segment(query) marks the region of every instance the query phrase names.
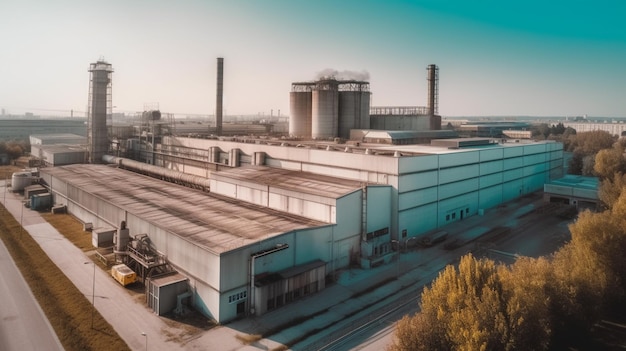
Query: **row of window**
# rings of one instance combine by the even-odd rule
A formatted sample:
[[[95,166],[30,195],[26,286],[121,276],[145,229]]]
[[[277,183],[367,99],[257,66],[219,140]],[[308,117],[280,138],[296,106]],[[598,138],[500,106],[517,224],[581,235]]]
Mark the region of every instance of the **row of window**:
[[[446,214],[446,221],[455,220],[456,218],[456,211],[450,214]],[[469,214],[469,208],[466,208],[465,210],[465,214]],[[463,218],[462,212],[464,211],[462,209],[460,212],[461,218]]]
[[[243,291],[229,296],[229,303],[234,303],[239,301],[244,300],[247,298],[247,290],[245,290]]]

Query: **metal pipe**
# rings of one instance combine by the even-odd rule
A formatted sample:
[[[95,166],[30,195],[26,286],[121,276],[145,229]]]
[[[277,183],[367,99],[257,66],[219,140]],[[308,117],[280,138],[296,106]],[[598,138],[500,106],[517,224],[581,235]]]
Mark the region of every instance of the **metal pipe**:
[[[108,155],[104,155],[102,159],[107,163],[116,164],[121,167],[148,174],[175,183],[201,189],[207,192],[210,188],[210,179],[185,173],[171,170],[165,168],[144,163],[125,158]]]

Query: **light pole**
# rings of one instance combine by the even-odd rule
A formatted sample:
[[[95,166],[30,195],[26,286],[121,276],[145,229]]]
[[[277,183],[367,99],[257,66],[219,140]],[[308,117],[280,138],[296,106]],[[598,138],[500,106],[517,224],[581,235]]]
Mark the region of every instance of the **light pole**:
[[[93,330],[94,326],[94,322],[95,304],[95,272],[96,264],[93,262],[84,262],[84,264],[91,264],[93,265],[93,269],[92,288],[92,304],[91,323],[91,327]]]
[[[145,351],[149,350],[148,349],[148,340],[147,333],[143,332],[141,332],[141,335],[145,337]]]

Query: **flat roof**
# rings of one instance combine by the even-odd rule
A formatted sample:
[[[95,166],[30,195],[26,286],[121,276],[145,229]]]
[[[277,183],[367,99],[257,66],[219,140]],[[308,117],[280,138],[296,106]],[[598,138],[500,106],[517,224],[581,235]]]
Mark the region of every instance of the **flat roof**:
[[[398,151],[410,156],[446,154],[480,150],[490,148],[500,148],[517,147],[525,145],[556,143],[553,141],[548,140],[544,141],[537,141],[521,139],[517,143],[507,140],[503,143],[501,138],[494,138],[489,140],[499,141],[482,145],[473,145],[457,148],[452,148],[445,146],[426,145],[422,144],[398,145],[386,145],[366,146],[376,150],[381,150]],[[458,140],[470,140],[473,138],[460,138]],[[445,139],[443,140],[453,141],[457,139]]]
[[[79,145],[73,144],[36,144],[31,146],[49,153],[55,154],[60,153],[60,154],[65,153],[87,152],[86,146]]]
[[[49,174],[116,206],[192,243],[218,254],[237,249],[268,238],[300,229],[329,225],[322,222],[248,203],[238,200],[181,186],[106,165],[77,164],[66,166],[40,169],[42,174]]]
[[[561,178],[550,181],[548,184],[569,187],[579,189],[598,190],[599,184],[599,178],[595,177],[591,177],[578,175],[566,174]]]
[[[87,137],[75,134],[69,133],[56,133],[52,134],[31,134],[30,137],[35,138],[42,140],[53,140],[74,139],[82,139],[87,140]]]
[[[327,197],[336,199],[360,189],[364,183],[357,181],[311,173],[277,168],[258,166],[244,167],[217,172],[212,172],[211,177],[218,180],[222,177],[275,187],[301,193]]]

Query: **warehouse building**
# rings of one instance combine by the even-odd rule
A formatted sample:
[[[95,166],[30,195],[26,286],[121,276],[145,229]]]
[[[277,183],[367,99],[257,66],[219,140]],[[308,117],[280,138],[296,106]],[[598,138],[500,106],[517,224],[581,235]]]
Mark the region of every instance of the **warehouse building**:
[[[430,145],[363,144],[349,147],[328,144],[292,145],[276,142],[240,142],[229,140],[165,137],[155,162],[161,167],[139,164],[160,170],[162,179],[172,179],[168,172],[209,180],[209,192],[168,183],[121,169],[138,167],[139,162],[111,157],[107,160],[118,165],[74,165],[40,170],[42,178],[55,196],[55,203],[67,205],[68,211],[84,222],[92,223],[94,227],[119,227],[124,221],[132,236],[146,234],[155,249],[163,255],[176,270],[189,279],[193,307],[222,323],[247,314],[261,314],[324,288],[326,277],[354,263],[366,268],[390,262],[396,254],[392,246],[393,240],[405,245],[445,225],[480,213],[484,210],[543,188],[544,184],[562,175],[562,144],[548,141],[515,143],[504,143],[488,139],[450,139],[435,141]],[[142,168],[141,173],[150,174],[150,169]]]

